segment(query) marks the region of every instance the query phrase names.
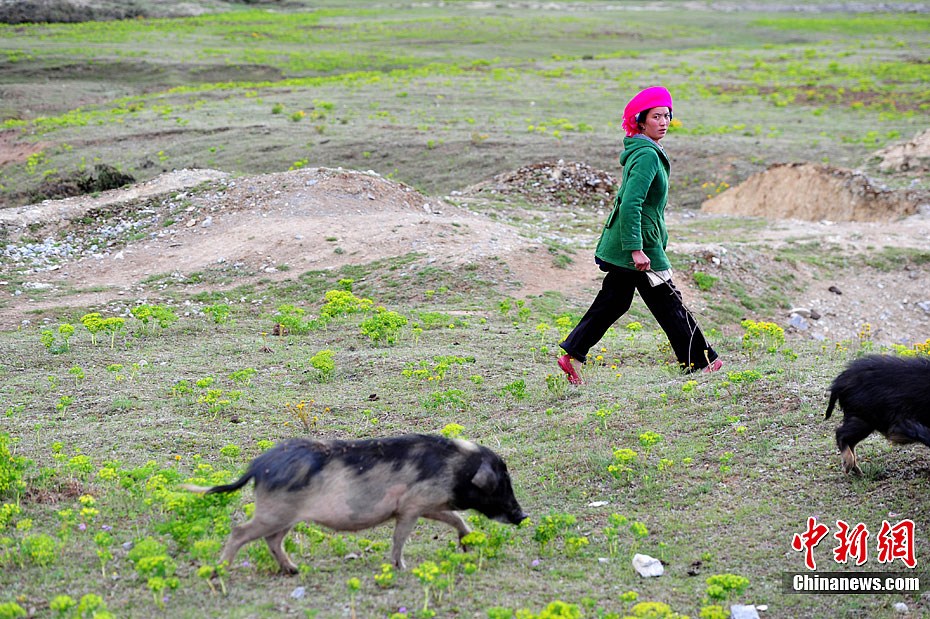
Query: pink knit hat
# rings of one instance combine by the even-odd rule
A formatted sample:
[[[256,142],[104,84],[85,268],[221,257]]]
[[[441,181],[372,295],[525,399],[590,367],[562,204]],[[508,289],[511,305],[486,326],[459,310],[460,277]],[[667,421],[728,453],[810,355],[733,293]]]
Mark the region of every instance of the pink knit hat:
[[[624,109],[622,125],[628,136],[636,135],[639,131],[635,117],[640,112],[656,107],[668,107],[671,112],[672,106],[672,99],[669,91],[662,87],[657,86],[644,89],[633,97]]]

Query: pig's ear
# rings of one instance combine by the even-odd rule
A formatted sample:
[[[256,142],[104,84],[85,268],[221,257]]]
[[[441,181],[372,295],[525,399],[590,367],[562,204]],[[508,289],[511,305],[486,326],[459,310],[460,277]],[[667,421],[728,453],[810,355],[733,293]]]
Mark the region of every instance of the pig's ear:
[[[473,477],[471,481],[474,485],[483,491],[489,493],[493,493],[498,484],[498,477],[490,464],[487,460],[483,460],[481,465]]]

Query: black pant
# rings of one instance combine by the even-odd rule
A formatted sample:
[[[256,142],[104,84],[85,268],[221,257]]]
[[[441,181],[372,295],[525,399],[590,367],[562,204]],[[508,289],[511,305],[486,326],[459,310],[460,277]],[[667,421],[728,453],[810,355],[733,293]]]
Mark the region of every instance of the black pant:
[[[667,336],[681,367],[687,371],[704,368],[719,356],[710,346],[689,311],[683,305],[680,293],[671,281],[655,286],[650,286],[646,273],[629,269],[611,266],[603,281],[601,289],[579,323],[559,346],[576,359],[585,362],[589,350],[597,344],[614,322],[629,310],[636,289]]]

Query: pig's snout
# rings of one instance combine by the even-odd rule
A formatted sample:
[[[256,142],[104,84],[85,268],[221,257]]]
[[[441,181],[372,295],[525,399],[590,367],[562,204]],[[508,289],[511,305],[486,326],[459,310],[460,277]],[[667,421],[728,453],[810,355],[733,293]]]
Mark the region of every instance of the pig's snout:
[[[519,525],[529,517],[521,508],[504,514],[500,514],[492,519],[505,524]]]

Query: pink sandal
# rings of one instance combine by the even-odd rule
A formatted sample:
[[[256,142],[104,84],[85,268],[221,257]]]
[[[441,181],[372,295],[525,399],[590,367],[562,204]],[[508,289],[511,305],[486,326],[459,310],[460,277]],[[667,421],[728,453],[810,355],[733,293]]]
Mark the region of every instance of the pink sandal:
[[[712,362],[708,366],[704,367],[702,371],[705,373],[712,373],[720,370],[723,364],[721,359],[719,357]]]
[[[566,374],[570,383],[574,385],[580,385],[585,383],[574,367],[571,360],[572,358],[568,353],[558,359],[559,368]]]

